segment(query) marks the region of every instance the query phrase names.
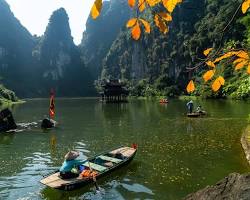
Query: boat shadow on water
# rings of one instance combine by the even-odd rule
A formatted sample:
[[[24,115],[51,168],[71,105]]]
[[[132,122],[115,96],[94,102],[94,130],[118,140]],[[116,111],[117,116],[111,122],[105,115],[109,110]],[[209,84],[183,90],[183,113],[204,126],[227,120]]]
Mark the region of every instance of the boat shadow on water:
[[[97,180],[98,185],[101,190],[97,191],[93,183],[85,186],[81,188],[75,190],[69,191],[58,190],[47,187],[41,190],[40,194],[43,199],[50,199],[48,200],[57,199],[63,200],[70,199],[107,199],[125,199],[122,194],[124,189],[135,193],[136,189],[132,190],[128,189],[134,185],[140,185],[141,188],[146,188],[144,193],[152,194],[151,190],[142,185],[135,183],[131,179],[135,173],[136,174],[139,169],[140,163],[135,160],[125,166],[118,169],[112,173],[108,174]],[[125,186],[130,185],[127,187]],[[142,192],[144,191],[139,191]]]

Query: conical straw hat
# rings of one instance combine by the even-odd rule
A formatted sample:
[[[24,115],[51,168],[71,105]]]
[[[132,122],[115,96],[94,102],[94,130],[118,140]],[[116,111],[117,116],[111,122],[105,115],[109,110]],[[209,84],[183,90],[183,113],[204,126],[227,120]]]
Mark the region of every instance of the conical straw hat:
[[[79,155],[79,152],[77,151],[69,151],[65,156],[65,160],[67,160],[67,161],[76,159]]]

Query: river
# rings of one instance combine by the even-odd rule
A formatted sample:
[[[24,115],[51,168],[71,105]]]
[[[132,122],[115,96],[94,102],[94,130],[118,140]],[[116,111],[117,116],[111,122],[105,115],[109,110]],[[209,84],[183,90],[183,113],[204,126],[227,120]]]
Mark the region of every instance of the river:
[[[208,111],[208,116],[202,118],[192,119],[185,117],[186,101],[172,100],[166,105],[161,105],[154,101],[134,100],[124,104],[102,104],[96,99],[56,99],[56,120],[59,124],[57,128],[46,132],[42,131],[39,127],[39,122],[48,111],[48,99],[29,100],[24,104],[16,105],[11,108],[17,122],[38,122],[37,126],[15,134],[0,134],[0,199],[20,200],[37,199],[61,200],[72,199],[100,199],[104,200],[117,199],[121,200],[126,199],[155,199],[178,200],[195,191],[208,185],[214,184],[232,172],[244,173],[250,170],[241,147],[240,138],[242,132],[249,122],[250,102],[217,100],[196,101],[195,105],[199,104]],[[120,145],[129,145],[133,143],[138,143],[138,151],[136,157],[129,165],[97,181],[102,191],[96,194],[93,184],[71,192],[60,191],[48,188],[39,183],[43,176],[57,169],[63,161],[64,154],[71,149],[75,149],[81,151],[80,160]]]

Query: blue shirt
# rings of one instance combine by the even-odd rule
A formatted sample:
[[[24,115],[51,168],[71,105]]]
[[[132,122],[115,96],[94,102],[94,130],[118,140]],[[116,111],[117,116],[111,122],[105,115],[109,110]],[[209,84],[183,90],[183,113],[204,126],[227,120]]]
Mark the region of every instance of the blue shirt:
[[[70,172],[72,168],[81,164],[82,163],[84,162],[80,160],[71,160],[67,161],[65,160],[62,165],[59,171],[62,172]]]

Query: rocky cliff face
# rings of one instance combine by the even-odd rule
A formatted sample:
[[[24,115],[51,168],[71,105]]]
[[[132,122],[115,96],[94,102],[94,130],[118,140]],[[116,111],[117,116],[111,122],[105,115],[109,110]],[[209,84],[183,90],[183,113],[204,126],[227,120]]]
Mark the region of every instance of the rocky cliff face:
[[[166,35],[159,33],[158,29],[154,26],[152,12],[144,13],[140,17],[148,20],[151,25],[151,34],[147,35],[143,33],[139,41],[133,41],[130,37],[130,33],[128,29],[123,29],[112,44],[104,58],[102,64],[102,78],[120,78],[129,82],[135,89],[137,95],[148,96],[145,92],[148,88],[153,92],[152,95],[164,95],[168,96],[177,95],[184,91],[189,80],[197,78],[197,82],[202,82],[200,76],[207,68],[201,67],[191,72],[186,68],[196,66],[204,58],[203,51],[209,47],[217,48],[240,44],[244,39],[244,33],[247,30],[239,23],[241,16],[239,14],[225,33],[222,31],[227,24],[227,18],[233,15],[239,2],[227,0],[219,0],[209,1],[203,0],[199,1],[193,0],[188,0],[179,5],[173,13],[173,20],[170,24],[169,31]],[[213,95],[211,91],[211,86],[207,84],[203,87],[197,88],[197,94],[207,97],[217,97],[222,94]],[[231,70],[225,66],[225,78],[231,78],[235,76]],[[226,90],[226,84],[223,93],[228,93],[231,88]],[[152,11],[164,9],[160,6]],[[142,88],[140,91],[135,88]],[[247,22],[248,18],[243,20]]]
[[[29,90],[31,90],[30,84],[32,80],[31,70],[33,69],[32,53],[32,49],[35,43],[32,36],[21,24],[15,17],[11,11],[8,5],[4,0],[0,0],[0,54],[0,67],[1,81],[8,87],[16,91],[17,95],[23,94],[27,94]]]
[[[214,185],[215,186],[209,186],[203,189],[202,189],[195,193],[191,194],[184,198],[184,200],[220,200],[224,199],[229,200],[249,200],[250,198],[250,174],[246,174],[242,175],[235,173],[233,173],[228,176]]]
[[[151,85],[158,81],[159,82],[164,81],[166,86],[172,85],[175,81],[182,85],[185,80],[183,76],[187,76],[184,71],[186,66],[191,62],[187,63],[187,59],[190,59],[190,53],[186,48],[184,41],[191,37],[191,35],[195,32],[193,24],[195,24],[200,18],[205,10],[204,1],[197,2],[193,0],[185,2],[177,9],[173,16],[174,21],[171,23],[170,32],[166,35],[161,34],[156,27],[152,24],[151,35],[143,34],[140,40],[136,42],[131,39],[129,29],[124,29],[123,31],[113,43],[103,61],[103,76],[106,77],[110,76],[116,78],[124,78],[130,80],[132,79],[138,81],[142,79],[147,79]],[[140,16],[151,22],[153,21],[153,17],[150,12]],[[112,70],[116,64],[119,66],[116,71]],[[188,8],[192,6],[192,10]],[[124,57],[126,57],[126,63]],[[170,81],[171,78],[174,81]]]
[[[32,36],[21,24],[11,11],[9,6],[4,0],[0,0],[0,26],[2,27],[0,30],[0,73],[2,83],[11,89],[15,91],[18,96],[23,97],[36,97],[47,96],[51,88],[55,89],[58,96],[85,96],[93,94],[94,89],[91,76],[84,66],[82,59],[81,61],[80,49],[74,45],[68,20],[68,16],[66,12],[63,8],[57,10],[52,14],[44,35],[41,37]]]
[[[127,4],[127,0],[113,0],[109,1],[104,1],[103,8],[100,16],[95,20],[89,17],[86,24],[86,30],[83,34],[81,45],[81,50],[87,67],[90,68],[95,78],[99,76],[102,70],[102,61],[108,52],[112,44],[117,37],[122,28],[124,28],[126,23],[129,18],[131,14],[131,10]]]
[[[58,94],[62,96],[78,96],[87,95],[90,82],[90,78],[88,73],[81,59],[79,48],[74,45],[68,20],[68,16],[65,10],[62,8],[55,11],[51,16],[47,27],[44,35],[41,39],[39,43],[37,48],[38,52],[39,61],[41,65],[41,78],[46,87],[44,88],[48,91],[51,86],[56,89]]]

